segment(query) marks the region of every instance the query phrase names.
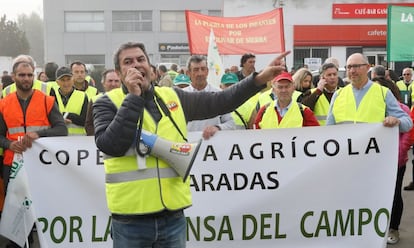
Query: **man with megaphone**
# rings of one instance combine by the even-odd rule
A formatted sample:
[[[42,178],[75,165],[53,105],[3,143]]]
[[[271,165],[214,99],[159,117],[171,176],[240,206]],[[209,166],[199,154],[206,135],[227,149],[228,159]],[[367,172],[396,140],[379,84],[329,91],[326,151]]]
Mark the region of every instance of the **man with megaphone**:
[[[186,125],[188,121],[204,119],[230,112],[265,87],[267,83],[284,70],[284,57],[291,52],[284,52],[270,63],[263,71],[251,75],[238,84],[221,92],[185,92],[177,88],[152,86],[150,78],[151,70],[149,59],[143,44],[130,42],[120,46],[114,57],[115,69],[120,76],[123,87],[111,91],[97,100],[93,106],[96,145],[105,155],[104,162],[106,177],[106,194],[108,207],[112,215],[111,234],[114,248],[155,247],[185,247],[186,237],[186,220],[182,210],[192,205],[190,186],[190,181],[186,178],[197,149],[200,142],[194,144],[186,142],[187,132]],[[204,70],[208,67],[205,61],[201,61],[199,67]]]

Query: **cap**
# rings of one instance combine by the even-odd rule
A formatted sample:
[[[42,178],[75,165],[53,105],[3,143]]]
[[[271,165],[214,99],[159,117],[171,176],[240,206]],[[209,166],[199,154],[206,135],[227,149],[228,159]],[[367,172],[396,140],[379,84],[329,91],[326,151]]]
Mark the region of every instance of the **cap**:
[[[226,73],[228,74],[224,74],[221,79],[221,83],[226,85],[229,84],[234,84],[239,82],[239,80],[236,74],[232,73]]]
[[[190,85],[191,80],[190,79],[187,75],[183,74],[181,74],[177,75],[174,79],[173,84],[176,85],[181,85],[185,84],[186,85]]]
[[[72,73],[70,68],[66,67],[61,67],[56,70],[56,80],[60,79],[64,76],[68,76],[72,77]]]
[[[291,82],[293,82],[293,79],[290,73],[288,72],[282,72],[282,73],[275,77],[273,81],[273,82],[277,82],[281,80],[287,80]]]

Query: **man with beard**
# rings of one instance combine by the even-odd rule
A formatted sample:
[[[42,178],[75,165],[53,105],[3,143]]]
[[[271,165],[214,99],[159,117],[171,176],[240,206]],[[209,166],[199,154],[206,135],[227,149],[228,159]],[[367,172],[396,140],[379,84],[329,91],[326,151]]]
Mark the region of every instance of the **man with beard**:
[[[40,91],[32,88],[34,79],[34,68],[32,64],[24,61],[18,61],[13,66],[13,73],[16,86],[16,91],[11,93],[1,100],[0,107],[0,147],[4,148],[3,171],[4,186],[6,193],[8,184],[14,153],[22,153],[32,146],[33,141],[40,137],[59,136],[66,136],[68,133],[67,129],[53,97],[46,95]],[[11,241],[6,247],[19,247]]]
[[[51,91],[51,87],[48,86],[48,84],[41,81],[35,78],[34,79],[32,88],[39,90],[48,95]],[[13,60],[13,64],[22,61],[26,62],[35,67],[35,62],[33,58],[30,55],[20,54]],[[7,86],[8,87],[3,86],[2,96],[3,98],[9,94],[16,91],[16,85],[17,84],[13,83]]]

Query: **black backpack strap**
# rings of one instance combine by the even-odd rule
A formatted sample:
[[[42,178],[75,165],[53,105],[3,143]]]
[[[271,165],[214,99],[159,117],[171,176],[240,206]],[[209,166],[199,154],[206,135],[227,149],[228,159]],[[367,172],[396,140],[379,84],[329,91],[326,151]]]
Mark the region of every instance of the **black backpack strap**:
[[[240,113],[236,110],[234,110],[235,114],[239,117],[243,124],[246,130],[247,128],[248,130],[248,125],[245,121]]]
[[[154,89],[154,94],[157,102],[166,116],[170,119],[176,129],[185,141],[188,142],[187,138],[184,135],[180,129],[177,124],[172,117],[170,111],[164,102],[159,96],[155,90]]]
[[[297,102],[298,105],[302,116],[304,119],[304,108],[302,103]]]

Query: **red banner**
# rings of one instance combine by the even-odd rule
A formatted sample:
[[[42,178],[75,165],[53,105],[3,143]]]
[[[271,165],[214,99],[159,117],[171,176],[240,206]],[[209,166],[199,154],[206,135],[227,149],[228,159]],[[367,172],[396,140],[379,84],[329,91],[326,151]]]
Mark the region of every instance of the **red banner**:
[[[217,46],[221,55],[238,55],[246,53],[264,54],[275,53],[279,53],[285,51],[283,20],[283,13],[281,8],[258,15],[239,17],[224,17],[208,16],[186,10],[186,20],[189,45],[191,54],[207,54],[209,40],[210,30],[213,29]]]
[[[387,9],[389,4],[385,3],[353,3],[349,4],[332,4],[332,17],[335,18],[387,18]],[[391,5],[406,6],[414,6],[414,3],[390,3]]]

